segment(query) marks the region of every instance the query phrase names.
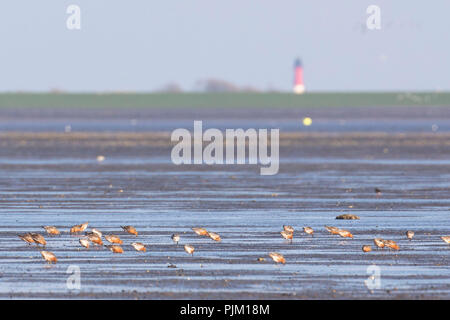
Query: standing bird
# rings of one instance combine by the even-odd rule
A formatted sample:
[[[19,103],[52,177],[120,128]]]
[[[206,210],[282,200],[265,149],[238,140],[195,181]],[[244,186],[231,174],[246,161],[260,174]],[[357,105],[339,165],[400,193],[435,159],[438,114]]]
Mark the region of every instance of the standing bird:
[[[351,234],[352,233],[346,230],[340,229],[339,230],[338,232],[339,236],[346,238],[344,237],[353,238],[353,235]]]
[[[368,252],[372,251],[372,249],[370,245],[365,245],[362,247],[362,251],[364,252]]]
[[[192,228],[192,229],[197,235],[204,236],[208,236],[208,233],[206,229],[202,228]]]
[[[132,243],[131,244],[134,248],[137,252],[138,251],[146,252],[146,248],[144,244],[137,242]]]
[[[448,244],[450,244],[450,236],[442,236],[441,239]]]
[[[47,262],[51,264],[52,262],[56,263],[57,262],[57,258],[56,257],[52,252],[46,251],[42,251],[40,252],[42,256]]]
[[[101,232],[97,229],[95,228],[93,228],[91,229],[92,233],[96,234],[98,237],[102,237],[102,232]]]
[[[79,241],[80,244],[84,247],[88,249],[89,249],[90,244],[88,240],[86,239],[84,239],[80,238]]]
[[[413,240],[412,239],[414,236],[414,232],[412,231],[408,231],[407,230],[406,235],[409,240]]]
[[[325,227],[327,230],[328,231],[332,234],[335,235],[339,234],[339,231],[340,229],[336,227],[329,226],[325,226]]]
[[[30,235],[36,244],[40,244],[44,246],[46,245],[46,241],[44,237],[41,235],[37,233],[30,233]]]
[[[132,234],[136,236],[138,235],[138,233],[136,229],[134,228],[136,227],[130,226],[121,226],[122,229],[126,232],[130,234]]]
[[[47,234],[52,235],[59,235],[60,233],[60,232],[56,227],[52,226],[44,226],[42,227],[46,230]]]
[[[87,233],[88,239],[93,243],[101,246],[102,244],[103,246],[103,242],[101,238],[102,237],[100,237],[96,234],[93,232],[89,233]]]
[[[219,242],[221,241],[221,238],[219,234],[212,232],[208,232],[208,236],[213,240]]]
[[[270,252],[269,255],[273,260],[274,262],[279,263],[285,264],[286,262],[285,258],[281,254],[274,252]]]
[[[106,235],[104,236],[107,241],[111,243],[123,244],[123,242],[118,236],[112,235]]]
[[[114,253],[123,253],[123,249],[118,245],[107,245],[109,246],[105,246],[109,249]]]
[[[310,227],[304,227],[303,229],[305,233],[310,235],[313,236],[314,234],[314,230]]]
[[[291,233],[295,232],[294,231],[294,228],[292,226],[288,225],[283,225],[284,232],[285,231]]]
[[[293,239],[293,233],[289,232],[283,230],[283,231],[280,232],[281,236],[285,239],[290,241],[291,243]]]
[[[18,237],[29,244],[29,245],[35,242],[32,237],[30,233],[27,233],[23,235],[18,235]]]
[[[193,256],[195,248],[191,245],[186,244],[184,247],[184,249],[187,253],[192,255]]]
[[[380,189],[376,187],[374,190],[377,196],[381,196],[382,193]]]
[[[173,241],[174,242],[178,245],[179,241],[180,241],[180,237],[179,234],[172,234],[171,238]]]
[[[399,246],[398,245],[395,241],[391,240],[383,240],[384,244],[384,246],[394,250],[399,250]]]
[[[373,240],[375,245],[379,248],[384,248],[385,246],[384,240],[383,240],[379,238],[376,238]]]
[[[85,223],[78,225],[73,226],[70,230],[70,233],[79,233],[85,231],[86,227],[87,229],[88,223],[89,222],[85,222]]]

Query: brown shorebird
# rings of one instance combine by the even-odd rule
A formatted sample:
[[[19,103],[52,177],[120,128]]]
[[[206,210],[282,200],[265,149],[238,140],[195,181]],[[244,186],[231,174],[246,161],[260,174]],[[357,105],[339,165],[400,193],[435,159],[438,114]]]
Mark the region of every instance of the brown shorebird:
[[[208,236],[213,240],[219,242],[221,241],[221,238],[219,234],[212,232],[208,232]]]
[[[395,241],[391,240],[383,240],[384,244],[384,246],[394,250],[399,250],[399,246],[398,245]]]
[[[379,188],[375,188],[374,190],[377,196],[381,196],[382,193],[380,189]]]
[[[88,223],[89,222],[85,222],[85,223],[78,225],[73,226],[70,230],[70,233],[79,233],[85,231],[86,227],[87,229]]]
[[[340,229],[339,230],[338,232],[339,236],[346,238],[346,237],[351,238],[353,238],[353,235],[351,234],[352,233],[346,230]]]
[[[99,237],[102,237],[102,232],[101,232],[97,229],[96,228],[92,228],[91,231],[91,232],[95,234]]]
[[[292,233],[294,232],[294,228],[292,226],[288,225],[283,225],[283,230],[287,232]]]
[[[180,241],[180,237],[179,234],[172,234],[171,238],[173,241],[174,242],[178,245],[179,241]]]
[[[314,235],[314,230],[310,227],[304,227],[303,230],[306,234],[308,234],[312,236]]]
[[[441,239],[448,244],[450,244],[450,236],[441,236]]]
[[[46,251],[42,251],[40,252],[42,256],[47,262],[51,264],[52,262],[56,263],[57,262],[57,258],[56,257],[52,252]]]
[[[136,251],[139,251],[146,252],[146,248],[145,245],[139,242],[135,242],[131,243],[131,244]]]
[[[32,237],[30,233],[27,233],[23,235],[18,235],[18,237],[29,244],[31,244],[35,242]]]
[[[362,251],[364,252],[368,252],[372,251],[372,249],[370,245],[365,245],[362,247]]]
[[[280,233],[283,238],[292,242],[293,238],[293,234],[292,232],[288,232],[283,230],[283,231],[280,232]]]
[[[47,234],[52,235],[59,235],[60,233],[60,232],[56,227],[52,226],[43,226],[43,227],[47,233]]]
[[[273,260],[274,262],[279,263],[285,264],[286,262],[285,258],[281,254],[274,252],[270,252],[269,255]]]
[[[192,229],[197,235],[204,236],[208,236],[208,233],[206,229],[202,228],[192,228]]]
[[[112,235],[105,235],[104,237],[108,242],[112,243],[123,244],[123,242],[118,236]]]
[[[373,240],[375,245],[379,248],[384,248],[385,246],[384,240],[379,238],[376,238]]]
[[[46,241],[44,237],[41,235],[37,233],[30,233],[30,235],[36,244],[40,244],[44,246],[46,245]]]
[[[195,248],[191,245],[187,245],[187,243],[184,247],[184,249],[187,253],[192,255],[193,256]]]
[[[412,239],[414,236],[414,232],[409,230],[409,231],[406,232],[406,235],[409,240],[413,240]]]
[[[339,228],[330,226],[325,226],[326,230],[330,232],[330,233],[334,235],[338,235],[339,233],[340,228],[339,230]]]
[[[114,253],[123,253],[123,248],[118,245],[107,245],[106,247],[112,251]]]
[[[128,225],[130,226],[121,226],[122,229],[126,232],[130,234],[132,234],[136,236],[138,235],[138,233],[136,229],[135,228],[135,227]]]
[[[100,237],[96,234],[92,232],[93,233],[88,233],[87,235],[89,240],[93,243],[97,245],[103,246],[101,245],[103,245],[103,241],[102,241],[101,237]]]
[[[89,241],[86,239],[80,238],[79,241],[80,244],[84,247],[88,249],[90,245]]]

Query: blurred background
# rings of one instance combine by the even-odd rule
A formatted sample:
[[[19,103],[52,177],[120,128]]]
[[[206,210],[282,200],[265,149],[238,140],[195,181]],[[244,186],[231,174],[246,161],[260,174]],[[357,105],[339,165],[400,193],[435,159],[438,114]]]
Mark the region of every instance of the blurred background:
[[[0,35],[2,39],[0,86],[0,91],[13,91],[94,92],[98,91],[137,92],[269,91],[292,92],[294,60],[299,56],[303,63],[306,91],[449,91],[450,47],[448,39],[450,2],[446,0],[429,2],[399,0],[395,1],[376,0],[316,1],[286,0],[281,3],[268,0],[252,1],[212,1],[202,0],[180,1],[144,1],[90,0],[65,1],[44,0],[38,1],[17,0],[0,3]],[[70,30],[66,28],[67,6],[77,4],[81,10],[81,30]],[[381,10],[381,30],[369,30],[366,25],[368,5],[377,4]]]

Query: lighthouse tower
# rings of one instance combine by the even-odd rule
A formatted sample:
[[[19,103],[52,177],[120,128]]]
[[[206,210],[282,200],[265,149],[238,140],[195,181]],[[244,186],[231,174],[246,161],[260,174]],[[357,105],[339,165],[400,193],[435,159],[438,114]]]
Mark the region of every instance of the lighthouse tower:
[[[297,58],[295,61],[294,66],[294,81],[293,92],[296,94],[303,94],[305,91],[305,87],[303,81],[303,69],[302,65],[301,60]]]

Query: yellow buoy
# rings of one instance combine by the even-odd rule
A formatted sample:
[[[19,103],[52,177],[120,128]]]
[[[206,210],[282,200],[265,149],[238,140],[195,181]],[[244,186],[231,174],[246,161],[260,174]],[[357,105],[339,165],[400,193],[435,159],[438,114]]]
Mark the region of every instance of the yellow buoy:
[[[303,125],[306,126],[310,126],[312,123],[312,119],[310,117],[307,117],[303,118]]]

